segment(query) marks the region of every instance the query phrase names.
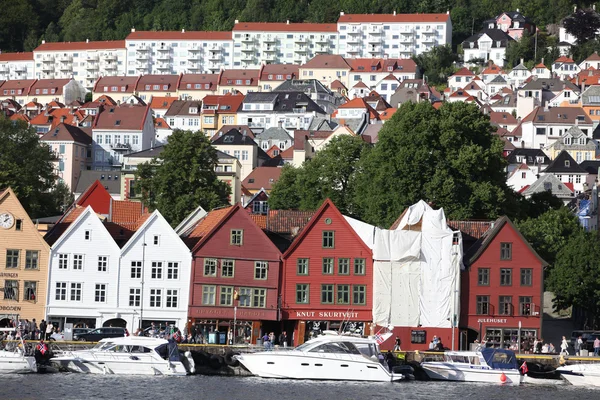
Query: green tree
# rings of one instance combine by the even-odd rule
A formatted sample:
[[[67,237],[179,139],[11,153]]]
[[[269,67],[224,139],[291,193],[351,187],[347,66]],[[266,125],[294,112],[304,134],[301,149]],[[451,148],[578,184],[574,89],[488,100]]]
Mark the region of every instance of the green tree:
[[[299,209],[301,200],[299,191],[298,178],[300,171],[299,169],[290,164],[284,165],[279,179],[272,187],[268,201],[270,209]]]
[[[563,25],[568,33],[572,34],[577,40],[578,44],[583,44],[586,42],[595,38],[598,30],[600,29],[600,15],[595,10],[589,9],[580,9],[563,20]]]
[[[446,83],[448,76],[452,75],[455,71],[455,67],[454,64],[458,59],[457,55],[452,52],[452,48],[448,45],[438,46],[429,51],[413,57],[413,59],[418,66],[422,74],[426,77],[428,82],[434,85]]]
[[[600,242],[596,233],[586,232],[581,230],[568,239],[565,246],[558,252],[555,263],[546,281],[547,288],[555,294],[554,306],[559,310],[563,310],[573,306],[578,307],[587,312],[588,315],[597,316],[600,311]],[[593,326],[598,324],[594,322],[588,324]]]
[[[554,265],[557,258],[557,254],[566,246],[570,238],[577,235],[582,229],[577,219],[567,207],[560,207],[562,208],[549,210],[536,218],[532,218],[522,221],[517,221],[517,226],[519,230],[537,252],[550,266]]]
[[[533,60],[535,51],[535,42],[534,38],[527,31],[523,31],[525,32],[519,40],[509,41],[506,53],[507,66],[513,67],[519,64],[521,59],[525,61]]]
[[[492,133],[494,129],[487,118],[475,106],[463,103],[446,103],[437,111],[428,102],[403,104],[379,132],[379,139],[372,151],[368,152],[359,165],[360,174],[357,175],[355,204],[359,206],[357,212],[365,221],[387,227],[408,206],[422,199],[444,209],[448,217],[456,219],[481,218],[493,218],[502,214],[510,191],[506,184],[505,168],[506,162],[502,155],[503,143]]]
[[[56,215],[61,209],[65,200],[62,198],[65,190],[62,186],[56,187],[56,181],[57,177],[54,171],[53,156],[47,145],[41,143],[35,130],[20,121],[15,123],[0,115],[0,188],[11,187],[30,216],[34,218]]]
[[[227,204],[230,190],[226,183],[219,181],[215,172],[215,167],[218,161],[216,151],[205,134],[199,131],[194,132],[190,131],[174,130],[163,150],[159,157],[151,162],[141,164],[136,172],[136,177],[139,181],[143,200],[151,209],[158,209],[171,224],[175,226],[197,207],[201,206],[207,210]]]

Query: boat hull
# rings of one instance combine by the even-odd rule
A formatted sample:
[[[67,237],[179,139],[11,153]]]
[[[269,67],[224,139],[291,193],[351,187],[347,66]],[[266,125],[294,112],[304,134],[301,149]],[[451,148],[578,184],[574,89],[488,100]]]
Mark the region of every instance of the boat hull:
[[[34,373],[37,372],[37,365],[34,357],[2,357],[0,360],[0,374],[30,373]]]
[[[60,369],[78,373],[101,374],[132,375],[158,375],[183,376],[187,374],[185,367],[181,362],[157,362],[154,360],[144,361],[128,359],[116,360],[96,360],[80,358],[57,358],[50,361]]]
[[[388,382],[396,380],[401,380],[404,376],[390,374],[384,366],[378,362],[367,359],[360,355],[329,354],[293,352],[263,352],[236,356],[240,363],[254,375],[265,378],[324,380]]]
[[[590,364],[579,364],[577,365],[566,366],[557,368],[557,371],[560,372],[561,376],[571,384],[575,386],[600,387],[600,365]]]
[[[430,379],[437,380],[469,382],[494,383],[513,385],[519,385],[522,380],[522,376],[518,370],[487,369],[479,368],[470,368],[470,366],[460,367],[453,364],[438,362],[423,362],[422,367]],[[504,374],[505,380],[501,380]]]

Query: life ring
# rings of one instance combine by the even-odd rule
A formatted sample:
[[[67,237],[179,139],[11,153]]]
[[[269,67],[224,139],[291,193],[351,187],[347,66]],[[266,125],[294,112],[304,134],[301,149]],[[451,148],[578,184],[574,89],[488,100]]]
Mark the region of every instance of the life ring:
[[[224,362],[226,365],[235,367],[239,365],[239,361],[233,356],[238,355],[239,355],[239,353],[230,351],[226,353],[224,357]]]

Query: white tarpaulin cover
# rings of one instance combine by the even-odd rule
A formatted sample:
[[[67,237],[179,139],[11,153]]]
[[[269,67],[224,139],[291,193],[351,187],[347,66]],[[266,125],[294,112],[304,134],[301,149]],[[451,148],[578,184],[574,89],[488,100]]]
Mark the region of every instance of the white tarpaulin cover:
[[[395,230],[380,229],[348,217],[346,218],[352,227],[368,246],[372,248],[374,256],[373,321],[381,326],[394,325],[392,326],[452,328],[453,315],[458,316],[458,296],[460,273],[462,262],[462,246],[459,233],[454,241],[454,233],[447,225],[443,210],[434,210],[423,200],[408,209]]]

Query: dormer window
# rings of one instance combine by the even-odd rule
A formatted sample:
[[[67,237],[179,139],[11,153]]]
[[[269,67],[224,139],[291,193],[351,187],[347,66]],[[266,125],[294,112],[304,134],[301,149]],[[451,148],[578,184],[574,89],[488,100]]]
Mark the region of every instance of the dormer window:
[[[566,167],[570,167],[570,160],[565,160],[564,165]]]
[[[192,114],[196,114],[198,111],[199,110],[195,107],[190,107],[189,109],[189,113]]]
[[[564,144],[566,145],[570,145],[571,143],[571,138],[569,137],[565,137],[564,140]]]

